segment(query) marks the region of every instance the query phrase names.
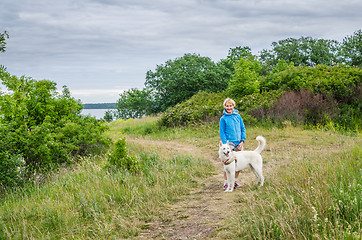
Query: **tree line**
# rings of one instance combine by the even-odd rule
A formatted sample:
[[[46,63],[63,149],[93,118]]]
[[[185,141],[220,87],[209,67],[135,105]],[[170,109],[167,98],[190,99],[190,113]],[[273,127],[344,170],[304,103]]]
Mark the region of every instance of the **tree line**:
[[[333,40],[317,39],[310,37],[290,38],[271,43],[271,50],[264,49],[254,56],[250,47],[246,46],[240,46],[230,49],[227,57],[215,63],[210,58],[190,53],[156,66],[155,70],[149,70],[146,74],[145,88],[141,89],[132,88],[122,93],[116,104],[116,109],[111,116],[108,111],[107,116],[109,120],[115,118],[138,118],[143,116],[161,113],[174,106],[190,98],[200,91],[215,93],[227,90],[232,95],[240,97],[264,90],[259,87],[261,82],[271,78],[276,73],[285,70],[289,67],[309,67],[313,68],[319,65],[331,67],[339,65],[350,66],[361,68],[362,64],[362,30],[357,30],[351,36],[347,36],[340,42]]]
[[[83,108],[86,109],[115,109],[115,103],[85,103],[84,105],[83,103]]]

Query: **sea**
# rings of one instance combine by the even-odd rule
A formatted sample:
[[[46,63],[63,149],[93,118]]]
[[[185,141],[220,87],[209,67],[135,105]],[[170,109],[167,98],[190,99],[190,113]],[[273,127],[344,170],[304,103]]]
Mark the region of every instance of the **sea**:
[[[90,116],[97,118],[95,119],[100,119],[104,117],[106,111],[110,109],[82,109],[82,110],[81,114],[86,115],[92,115]],[[109,110],[113,110],[115,109],[111,109]]]

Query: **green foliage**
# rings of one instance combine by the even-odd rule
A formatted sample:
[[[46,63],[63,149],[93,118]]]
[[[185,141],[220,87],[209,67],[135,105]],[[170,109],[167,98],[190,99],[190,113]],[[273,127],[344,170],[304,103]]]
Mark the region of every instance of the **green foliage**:
[[[227,78],[227,79],[231,79],[232,74],[235,72],[235,64],[242,58],[248,58],[253,56],[251,52],[251,48],[249,47],[245,47],[237,46],[237,47],[229,49],[227,58],[225,59],[221,59],[219,63],[217,64],[221,64],[228,68],[230,70],[230,74]]]
[[[265,91],[280,89],[286,90],[299,91],[302,89],[306,89],[311,91],[314,93],[322,93],[333,96],[337,101],[349,103],[355,101],[356,89],[362,81],[362,70],[358,68],[341,65],[334,66],[332,67],[323,65],[319,65],[315,67],[289,67],[287,70],[270,75],[264,78],[261,82],[261,89]]]
[[[259,73],[262,69],[260,63],[252,57],[247,58],[241,58],[235,65],[235,73],[230,81],[228,86],[227,91],[231,97],[235,98],[239,98],[243,96],[259,92],[259,82],[261,77]]]
[[[236,107],[244,119],[249,125],[259,122],[279,124],[287,120],[295,124],[320,125],[326,125],[333,121],[338,125],[338,129],[358,131],[361,125],[361,116],[362,102],[361,91],[362,69],[343,65],[330,66],[320,65],[313,67],[297,67],[280,60],[278,65],[269,76],[260,77],[260,90],[250,94],[236,94],[246,90],[246,86],[257,86],[252,84],[248,84],[231,80],[229,90],[216,94],[199,93],[189,100],[165,111],[160,120],[162,126],[176,126],[203,122],[217,119],[221,114],[223,108],[221,104],[234,85],[235,93],[231,96],[237,103]],[[244,68],[246,78],[254,76],[257,72]],[[241,59],[238,63],[252,63],[251,59]],[[255,77],[249,79],[253,83]]]
[[[161,112],[166,110],[166,109],[190,98],[199,91],[214,92],[218,92],[224,90],[227,86],[228,79],[224,76],[228,76],[230,71],[224,64],[215,64],[210,58],[201,56],[194,54],[185,54],[184,56],[176,59],[167,61],[164,65],[157,65],[155,72],[149,71],[147,72],[145,86],[152,91],[154,108],[153,112]]]
[[[284,91],[279,89],[277,90],[273,90],[266,92],[264,92],[256,93],[244,96],[236,101],[236,107],[239,111],[244,112],[249,112],[258,109],[262,108],[263,109],[268,109],[274,105],[274,104],[280,97],[284,92]]]
[[[25,170],[16,178],[29,179],[37,176],[38,173],[45,173],[63,164],[69,163],[77,156],[103,152],[108,147],[110,142],[103,134],[107,130],[107,126],[104,122],[91,117],[87,117],[80,114],[82,108],[82,104],[71,97],[68,89],[64,86],[62,94],[58,93],[54,82],[44,80],[37,81],[30,78],[13,76],[6,72],[6,69],[2,67],[0,70],[0,78],[2,82],[7,88],[9,92],[0,94],[0,122],[1,126],[0,137],[0,141],[4,152],[3,157],[8,160],[14,160],[19,159],[19,155],[24,161]],[[14,161],[8,161],[9,171],[16,172],[17,164],[13,165]]]
[[[261,51],[260,56],[260,61],[266,66],[275,66],[279,60],[284,60],[288,63],[292,62],[297,66],[315,66],[321,64],[331,66],[336,63],[340,62],[339,57],[338,51],[340,47],[338,42],[334,40],[314,39],[310,37],[302,37],[298,39],[293,38],[289,38],[272,43],[273,50],[265,50]]]
[[[23,184],[24,180],[22,171],[24,171],[24,162],[21,157],[20,155],[12,155],[7,151],[2,148],[4,147],[0,147],[0,190],[4,187],[8,187],[19,186]]]
[[[105,114],[103,118],[105,121],[110,122],[112,121],[114,117],[113,116],[113,112],[111,110],[107,110],[105,113]]]
[[[270,112],[274,112],[273,115],[279,119],[288,115],[289,120],[294,120],[299,119],[304,124],[326,124],[330,121],[334,121],[342,129],[350,129],[355,130],[360,129],[362,112],[361,113],[362,99],[361,95],[362,79],[362,69],[340,64],[335,66],[318,65],[314,67],[301,66],[297,67],[290,66],[284,71],[273,73],[263,78],[260,84],[261,91],[267,91],[280,89],[284,91],[293,91],[296,97],[291,97],[289,100],[285,99],[278,102],[279,106],[275,106]],[[314,96],[304,94],[304,97],[297,95],[305,90],[310,91]]]
[[[9,35],[7,31],[2,32],[4,33],[0,33],[0,52],[5,52],[6,45],[6,41],[5,43],[6,38],[9,38]]]
[[[252,57],[252,55],[251,48],[246,46],[247,47],[243,47],[239,46],[238,47],[232,48],[230,48],[228,53],[227,60],[231,62],[233,65],[237,63],[242,57],[243,59]]]
[[[350,65],[362,67],[362,32],[360,28],[359,30],[355,32],[352,36],[348,36],[344,38],[341,48],[341,54],[343,57],[345,62]]]
[[[214,93],[200,92],[192,97],[192,98],[166,110],[162,115],[160,121],[161,126],[172,127],[176,126],[180,126],[190,124],[194,124],[203,122],[212,121],[221,116],[223,109],[223,102],[225,98],[225,93]]]
[[[115,106],[116,110],[114,114],[116,118],[126,119],[131,118],[140,118],[143,116],[152,114],[153,105],[151,99],[150,90],[145,89],[141,90],[136,89],[132,88],[129,90],[122,92]]]
[[[128,170],[134,173],[136,173],[142,170],[142,164],[139,158],[132,153],[128,151],[126,147],[127,145],[125,137],[118,139],[115,144],[114,148],[112,152],[109,156],[108,160],[111,166],[114,166],[124,170]]]

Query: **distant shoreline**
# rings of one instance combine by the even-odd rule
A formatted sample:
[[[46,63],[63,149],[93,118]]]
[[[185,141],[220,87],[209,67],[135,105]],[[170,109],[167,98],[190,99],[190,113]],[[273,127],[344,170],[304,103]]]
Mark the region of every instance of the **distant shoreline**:
[[[83,104],[84,109],[115,109],[116,107],[115,108],[116,103],[85,103],[87,104]]]

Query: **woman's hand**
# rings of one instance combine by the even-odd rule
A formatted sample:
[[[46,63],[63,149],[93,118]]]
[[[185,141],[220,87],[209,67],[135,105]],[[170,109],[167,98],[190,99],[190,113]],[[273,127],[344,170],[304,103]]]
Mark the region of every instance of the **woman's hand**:
[[[243,142],[239,142],[241,143],[237,146],[238,150],[242,150],[244,142],[242,141]]]

